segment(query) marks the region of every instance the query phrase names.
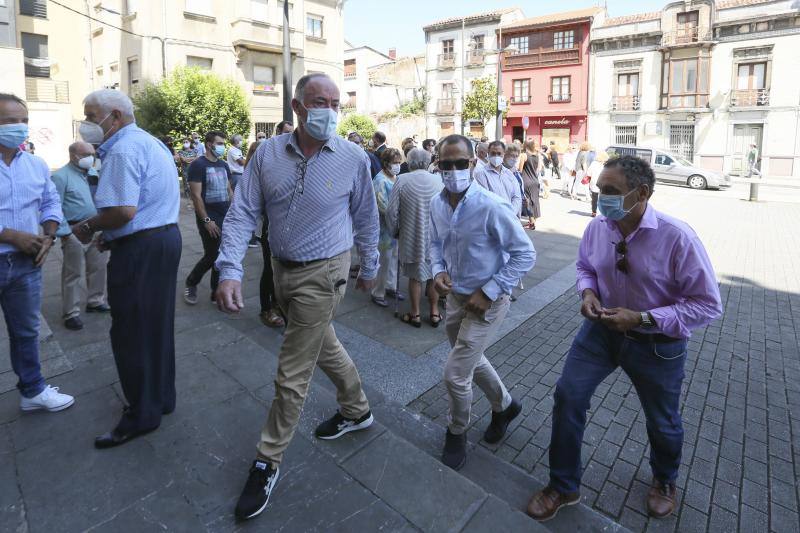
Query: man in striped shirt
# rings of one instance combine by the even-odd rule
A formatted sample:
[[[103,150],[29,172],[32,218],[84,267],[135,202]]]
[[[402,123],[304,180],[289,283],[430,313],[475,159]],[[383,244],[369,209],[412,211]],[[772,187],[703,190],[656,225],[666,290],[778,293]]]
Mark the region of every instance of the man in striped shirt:
[[[250,235],[264,212],[270,221],[269,237],[277,303],[287,320],[284,342],[280,350],[274,398],[258,447],[258,453],[236,508],[236,516],[242,520],[261,514],[278,479],[280,461],[296,429],[315,364],[335,383],[340,408],[334,416],[316,428],[316,437],[332,440],[348,432],[368,428],[373,419],[356,367],[339,341],[331,324],[336,308],[345,293],[350,263],[350,250],[355,239],[361,263],[356,288],[368,291],[374,283],[378,268],[378,212],[366,153],[354,144],[335,135],[340,90],[327,75],[317,73],[303,76],[296,86],[292,107],[300,122],[294,134],[276,136],[263,142],[246,168],[224,223],[220,253],[217,261],[221,282],[217,292],[217,303],[223,311],[237,313],[243,308],[241,285],[243,260]]]

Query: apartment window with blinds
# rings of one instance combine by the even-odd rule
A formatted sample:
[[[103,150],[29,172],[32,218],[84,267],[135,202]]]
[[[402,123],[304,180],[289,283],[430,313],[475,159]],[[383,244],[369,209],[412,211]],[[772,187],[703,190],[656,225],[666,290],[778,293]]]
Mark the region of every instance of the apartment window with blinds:
[[[629,125],[619,126],[615,126],[615,131],[614,144],[635,146],[637,143],[637,137],[638,129],[636,125]]]
[[[319,16],[313,15],[309,15],[307,18],[307,36],[319,39],[323,39],[323,18]]]
[[[515,49],[514,54],[524,54],[528,53],[529,47],[529,40],[528,36],[519,36],[510,38],[509,45]]]
[[[25,76],[32,77],[42,77],[46,78],[50,77],[50,62],[48,50],[48,36],[22,32],[21,35],[21,42],[24,53],[24,64]]]
[[[20,0],[19,4],[20,8],[20,14],[40,18],[47,18],[47,0]]]
[[[562,31],[554,32],[553,43],[553,48],[557,50],[562,49],[570,49],[574,47],[574,30],[567,31]]]
[[[513,80],[513,92],[512,103],[526,103],[530,102],[530,89],[529,91],[530,79],[520,79],[518,80]]]
[[[132,94],[138,86],[140,78],[139,62],[138,58],[128,59],[128,90],[129,94]]]

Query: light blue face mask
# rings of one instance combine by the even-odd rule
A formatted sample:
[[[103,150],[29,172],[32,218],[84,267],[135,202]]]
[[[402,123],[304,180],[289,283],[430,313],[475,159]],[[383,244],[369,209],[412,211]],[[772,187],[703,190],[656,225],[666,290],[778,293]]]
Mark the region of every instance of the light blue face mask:
[[[624,201],[627,196],[639,190],[635,189],[624,195],[613,195],[599,194],[598,201],[598,208],[601,214],[611,220],[618,221],[623,219],[639,202],[637,202],[627,210],[624,209]]]
[[[308,114],[304,125],[306,132],[312,137],[320,141],[326,141],[332,137],[336,132],[338,117],[337,112],[330,108],[308,108],[301,104],[306,110]]]
[[[225,148],[224,145],[214,145],[214,148],[213,148],[215,156],[219,158],[223,156],[225,152]]]
[[[0,145],[10,149],[11,148],[16,148],[28,138],[29,134],[29,128],[27,124],[23,123],[10,124],[0,125]]]

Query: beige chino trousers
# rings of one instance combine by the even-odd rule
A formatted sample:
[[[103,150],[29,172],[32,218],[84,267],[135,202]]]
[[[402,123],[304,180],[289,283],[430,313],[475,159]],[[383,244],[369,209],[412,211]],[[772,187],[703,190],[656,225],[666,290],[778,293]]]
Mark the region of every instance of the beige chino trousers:
[[[258,447],[258,457],[277,466],[281,462],[283,454],[291,441],[300,417],[315,365],[320,367],[336,386],[340,413],[347,418],[356,419],[366,414],[370,409],[356,367],[339,341],[331,324],[337,306],[345,294],[350,264],[350,253],[346,252],[338,256],[302,267],[286,268],[278,260],[272,259],[276,301],[288,321],[280,351],[274,397]]]
[[[482,318],[465,310],[464,306],[469,299],[468,295],[450,293],[447,298],[445,328],[452,348],[445,365],[444,377],[449,399],[449,432],[459,435],[465,432],[469,424],[472,402],[472,382],[474,381],[485,394],[491,405],[493,411],[499,412],[507,408],[511,402],[511,397],[502,381],[484,353],[506,315],[510,304],[509,295],[503,295],[495,300]]]
[[[61,238],[63,258],[61,275],[62,295],[62,312],[64,320],[80,315],[80,308],[81,298],[85,290],[87,294],[87,306],[98,306],[106,303],[106,276],[109,253],[100,251],[97,246],[98,233],[89,244],[82,244],[73,233],[68,236]]]

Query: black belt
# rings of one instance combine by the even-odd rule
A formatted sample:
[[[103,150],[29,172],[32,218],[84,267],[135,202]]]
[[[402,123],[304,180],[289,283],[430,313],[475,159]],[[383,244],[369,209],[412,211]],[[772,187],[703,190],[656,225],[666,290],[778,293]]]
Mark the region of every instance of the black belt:
[[[108,247],[112,249],[133,241],[139,238],[149,235],[165,231],[177,225],[175,224],[169,224],[161,226],[142,230],[113,240],[108,243]]]
[[[69,221],[68,219],[67,223],[71,226],[77,224],[81,222],[86,219],[82,219],[84,220],[75,220]]]
[[[677,342],[685,339],[673,338],[659,333],[649,334],[642,333],[632,330],[630,330],[623,334],[625,337],[638,342],[661,344]]]
[[[327,260],[325,259],[321,259],[306,261],[294,261],[277,258],[273,257],[279,264],[285,268],[290,269],[302,268]]]

